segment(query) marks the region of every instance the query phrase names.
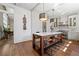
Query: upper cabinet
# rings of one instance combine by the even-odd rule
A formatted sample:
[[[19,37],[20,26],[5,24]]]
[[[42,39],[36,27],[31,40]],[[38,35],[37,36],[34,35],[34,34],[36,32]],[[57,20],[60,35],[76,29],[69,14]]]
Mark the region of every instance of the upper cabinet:
[[[71,27],[76,27],[77,23],[76,20],[77,22],[77,15],[70,15],[72,16],[67,16],[61,17],[60,21],[59,19],[59,24],[58,25],[59,27],[63,26],[64,28],[64,26]]]
[[[77,22],[76,23],[77,19],[77,15],[73,15],[68,17],[68,20],[69,24],[68,22],[69,26],[74,27],[76,26]]]

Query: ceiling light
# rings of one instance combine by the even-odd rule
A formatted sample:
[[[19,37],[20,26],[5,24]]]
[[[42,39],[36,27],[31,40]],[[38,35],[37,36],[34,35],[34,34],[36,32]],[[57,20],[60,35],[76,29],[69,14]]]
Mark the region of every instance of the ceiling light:
[[[47,16],[45,12],[44,11],[44,0],[43,2],[43,13],[40,13],[39,15],[39,19],[42,21],[46,21],[47,20]]]
[[[40,13],[39,17],[41,21],[46,21],[47,19],[47,15],[44,13]]]

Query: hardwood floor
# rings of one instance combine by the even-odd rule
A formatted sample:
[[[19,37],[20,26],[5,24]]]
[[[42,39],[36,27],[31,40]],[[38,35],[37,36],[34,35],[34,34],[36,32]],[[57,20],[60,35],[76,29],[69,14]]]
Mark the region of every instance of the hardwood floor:
[[[66,40],[64,43],[58,44],[55,45],[51,47],[52,52],[51,56],[79,56],[79,42],[75,41],[70,41]]]
[[[3,56],[38,56],[38,54],[34,49],[33,51],[32,45],[32,41],[28,41],[15,44],[12,43],[12,40],[1,40],[0,43],[0,55]],[[55,53],[57,52],[53,52],[54,54],[54,56],[79,56],[79,42],[78,41],[76,42],[77,41],[72,41],[72,42],[66,51],[67,52],[61,52],[60,50],[56,50],[59,52]],[[63,49],[63,46],[62,47]]]
[[[3,56],[31,56],[38,55],[32,48],[32,43],[29,41],[24,42],[15,44],[11,43],[11,40],[1,40],[0,43],[0,55]]]

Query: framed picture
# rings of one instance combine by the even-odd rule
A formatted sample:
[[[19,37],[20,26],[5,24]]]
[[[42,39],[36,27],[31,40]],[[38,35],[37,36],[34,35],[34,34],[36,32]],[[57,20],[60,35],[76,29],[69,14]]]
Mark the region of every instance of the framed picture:
[[[26,15],[24,15],[23,18],[23,30],[26,30]]]

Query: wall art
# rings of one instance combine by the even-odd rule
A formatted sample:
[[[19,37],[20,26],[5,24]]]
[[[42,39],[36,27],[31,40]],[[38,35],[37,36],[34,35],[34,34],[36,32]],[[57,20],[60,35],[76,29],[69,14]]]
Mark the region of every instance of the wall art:
[[[28,29],[26,27],[26,21],[27,23],[26,19],[27,21],[26,16],[25,14],[23,17],[23,30],[24,30]]]

